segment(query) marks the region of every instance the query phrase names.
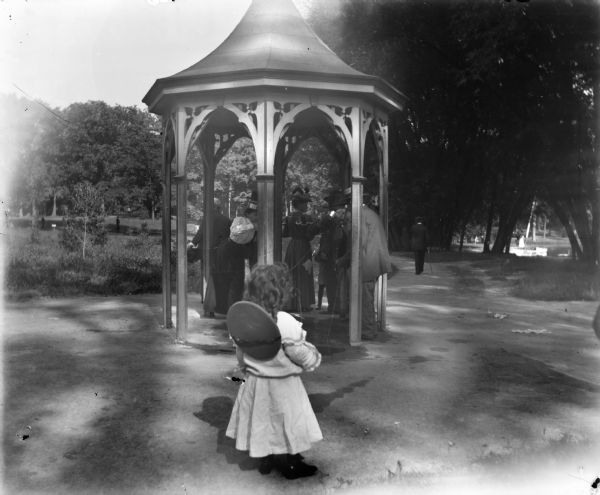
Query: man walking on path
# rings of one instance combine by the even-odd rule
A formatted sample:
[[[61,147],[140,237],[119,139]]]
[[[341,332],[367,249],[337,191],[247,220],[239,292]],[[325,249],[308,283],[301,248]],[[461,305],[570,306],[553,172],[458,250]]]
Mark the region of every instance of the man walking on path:
[[[414,253],[415,259],[415,272],[417,275],[422,273],[423,271],[425,255],[429,242],[429,238],[427,229],[423,223],[422,217],[416,217],[415,224],[411,228],[411,249]]]

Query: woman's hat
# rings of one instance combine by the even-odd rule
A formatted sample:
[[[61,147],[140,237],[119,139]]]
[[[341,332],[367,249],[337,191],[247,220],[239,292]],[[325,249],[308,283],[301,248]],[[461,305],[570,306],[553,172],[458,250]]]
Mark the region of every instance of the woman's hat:
[[[330,208],[336,208],[344,206],[346,203],[346,199],[344,195],[341,190],[335,188],[331,188],[333,189],[328,190],[324,198],[327,202]]]
[[[249,301],[240,301],[233,304],[228,311],[226,318],[228,330],[236,345],[245,353],[251,357],[258,360],[268,360],[274,358],[281,347],[281,336],[276,323],[273,319],[261,306]]]
[[[309,195],[309,191],[308,188],[304,188],[304,189],[298,186],[292,190],[291,198],[292,202],[300,203],[303,202],[310,202],[312,201]]]
[[[230,239],[234,242],[238,244],[245,244],[249,243],[253,239],[255,231],[253,223],[247,218],[242,216],[238,216],[240,217],[235,217],[230,227]]]

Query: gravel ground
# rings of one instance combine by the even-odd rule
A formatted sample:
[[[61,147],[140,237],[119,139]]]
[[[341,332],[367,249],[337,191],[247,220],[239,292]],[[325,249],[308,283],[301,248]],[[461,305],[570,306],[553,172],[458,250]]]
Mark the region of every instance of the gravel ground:
[[[201,306],[196,296],[190,295],[190,329],[187,345],[175,345],[174,333],[160,328],[160,295],[99,298],[43,299],[22,303],[4,303],[3,357],[4,363],[3,443],[5,493],[94,494],[233,494],[240,493],[273,494],[366,493],[589,494],[595,477],[600,476],[600,344],[590,327],[596,304],[587,302],[532,302],[508,297],[508,281],[488,276],[480,263],[460,262],[433,263],[422,276],[416,276],[409,258],[393,257],[398,270],[389,281],[387,331],[360,346],[346,346],[341,325],[315,313],[307,315],[305,326],[324,354],[322,367],[303,378],[325,438],[304,455],[320,468],[317,476],[289,482],[276,473],[261,477],[254,462],[236,449],[224,433],[238,385],[226,379],[236,363],[223,320],[202,319],[194,309]]]

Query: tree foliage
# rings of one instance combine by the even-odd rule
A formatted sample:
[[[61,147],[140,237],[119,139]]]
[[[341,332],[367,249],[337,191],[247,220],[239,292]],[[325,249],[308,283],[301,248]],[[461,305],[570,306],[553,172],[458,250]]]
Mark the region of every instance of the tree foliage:
[[[468,224],[477,220],[487,227],[488,244],[492,225],[497,226],[492,252],[507,250],[516,224],[526,213],[534,197],[547,201],[564,225],[572,243],[573,253],[583,259],[598,262],[599,215],[598,190],[598,56],[600,49],[600,6],[593,1],[513,2],[404,2],[392,0],[361,0],[329,2],[315,1],[311,22],[317,33],[346,61],[359,70],[385,78],[409,96],[406,113],[393,116],[391,124],[390,210],[391,227],[400,230],[407,227],[416,215],[425,215],[438,243],[448,248],[454,234],[463,232]]]
[[[13,112],[21,110],[26,116],[12,133],[13,147],[16,151],[11,158],[15,172],[13,179],[12,196],[15,207],[20,210],[27,202],[34,217],[41,207],[42,214],[47,214],[48,203],[52,204],[52,213],[56,214],[57,200],[67,210],[73,207],[77,183],[90,183],[102,195],[104,212],[117,214],[126,208],[145,211],[150,217],[158,205],[161,192],[160,183],[160,123],[155,117],[134,107],[111,106],[99,101],[72,104],[63,110],[50,108],[43,104],[13,97],[5,97],[5,108],[11,107]]]

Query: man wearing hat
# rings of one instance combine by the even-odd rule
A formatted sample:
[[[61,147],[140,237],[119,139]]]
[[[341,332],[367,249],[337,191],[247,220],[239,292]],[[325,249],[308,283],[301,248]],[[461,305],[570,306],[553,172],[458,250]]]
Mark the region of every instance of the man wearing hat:
[[[232,304],[242,299],[244,290],[245,260],[256,256],[256,247],[251,246],[256,243],[256,229],[251,219],[253,210],[248,203],[244,215],[239,215],[235,217],[231,224],[229,235],[218,247],[216,251],[215,287],[216,291],[216,303],[215,312],[225,315]]]
[[[412,226],[410,231],[411,235],[411,248],[414,252],[415,266],[415,273],[418,275],[423,272],[425,256],[429,242],[428,230],[423,223],[423,218],[419,216],[415,218],[415,224]]]
[[[361,326],[363,339],[369,340],[375,338],[377,333],[377,323],[375,318],[374,297],[375,282],[379,276],[391,272],[391,264],[387,244],[387,237],[382,223],[376,212],[364,203],[361,207],[361,236],[360,257],[362,281],[362,317]],[[345,229],[346,235],[344,249],[336,262],[338,273],[338,292],[339,304],[343,317],[348,308],[349,288],[349,272],[351,257],[351,227],[352,221],[351,212],[348,208],[345,212]]]
[[[295,187],[292,192],[291,200],[292,204],[292,213],[284,219],[282,237],[291,237],[284,259],[290,271],[295,289],[295,295],[289,303],[291,311],[310,311],[311,307],[315,302],[314,285],[312,262],[312,252],[310,241],[319,231],[319,226],[313,217],[308,214],[308,204],[311,200],[308,194],[308,190],[300,187]]]

